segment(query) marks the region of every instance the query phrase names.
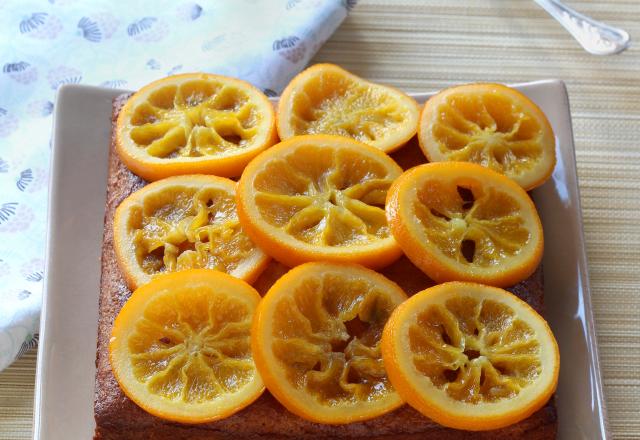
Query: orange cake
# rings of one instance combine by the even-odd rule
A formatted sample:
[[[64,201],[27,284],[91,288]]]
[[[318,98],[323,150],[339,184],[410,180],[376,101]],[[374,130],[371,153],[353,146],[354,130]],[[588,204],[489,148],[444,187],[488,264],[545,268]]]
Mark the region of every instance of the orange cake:
[[[366,421],[337,425],[313,423],[297,416],[286,410],[267,390],[253,403],[230,417],[218,421],[192,425],[181,424],[156,417],[146,412],[125,396],[114,377],[108,358],[108,347],[114,320],[131,293],[117,263],[113,240],[113,221],[116,208],[127,196],[146,185],[145,181],[130,172],[119,159],[112,144],[110,156],[102,258],[102,271],[96,365],[97,369],[95,393],[95,439],[174,439],[328,439],[332,438],[353,439],[490,439],[500,438],[521,439],[552,439],[556,437],[557,425],[556,407],[552,397],[546,405],[525,420],[499,430],[476,432],[458,430],[444,427],[428,419],[408,405],[404,405],[394,411]],[[410,296],[435,284],[412,264],[405,256],[380,271],[397,284]],[[543,285],[542,270],[541,266],[525,280],[507,289],[526,302],[538,312],[543,313]],[[394,153],[393,157],[404,169],[425,161],[414,139],[408,145]],[[273,260],[253,285],[262,294],[288,269]],[[120,109],[129,97],[124,95],[114,100],[113,119],[114,125]]]

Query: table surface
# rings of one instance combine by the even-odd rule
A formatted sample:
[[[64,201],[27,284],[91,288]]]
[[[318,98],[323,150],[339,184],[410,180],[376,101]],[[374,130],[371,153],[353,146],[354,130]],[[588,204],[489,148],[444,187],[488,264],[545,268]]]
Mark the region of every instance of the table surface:
[[[458,83],[478,81],[517,82],[559,77],[567,83],[571,103],[591,284],[611,432],[615,438],[640,438],[640,271],[635,267],[640,259],[640,228],[636,216],[640,210],[640,48],[637,44],[619,56],[599,57],[586,54],[560,26],[531,1],[517,0],[418,0],[414,1],[364,0],[359,3],[341,27],[315,57],[315,62],[333,62],[369,79],[411,91],[431,91]],[[0,439],[31,439],[33,397],[36,355],[32,350],[0,374]],[[640,42],[640,6],[637,0],[602,1],[601,0],[567,1],[573,7],[600,20],[622,27]],[[571,368],[570,362],[564,362],[564,368]]]

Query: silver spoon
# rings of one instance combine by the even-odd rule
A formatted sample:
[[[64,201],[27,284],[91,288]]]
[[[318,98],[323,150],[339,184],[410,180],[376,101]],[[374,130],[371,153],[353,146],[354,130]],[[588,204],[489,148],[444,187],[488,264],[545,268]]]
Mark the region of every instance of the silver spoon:
[[[533,0],[544,9],[562,25],[580,44],[587,52],[597,55],[606,55],[615,54],[623,51],[630,46],[630,38],[628,33],[622,29],[616,28],[595,20],[576,11],[557,0]]]

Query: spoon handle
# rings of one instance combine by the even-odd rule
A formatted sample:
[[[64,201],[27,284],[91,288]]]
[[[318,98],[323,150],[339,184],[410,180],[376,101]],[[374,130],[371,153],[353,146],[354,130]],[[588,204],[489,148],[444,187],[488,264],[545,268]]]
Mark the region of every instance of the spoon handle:
[[[628,33],[622,29],[616,28],[595,20],[576,11],[557,0],[533,0],[544,9],[562,25],[581,45],[587,52],[597,55],[607,55],[621,52],[628,48],[630,44],[630,38]]]

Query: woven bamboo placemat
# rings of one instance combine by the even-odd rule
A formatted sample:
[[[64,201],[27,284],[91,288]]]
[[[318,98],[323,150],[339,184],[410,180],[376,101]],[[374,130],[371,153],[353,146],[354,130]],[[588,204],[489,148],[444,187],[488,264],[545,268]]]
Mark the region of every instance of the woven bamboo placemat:
[[[591,283],[611,433],[616,438],[640,438],[640,273],[636,266],[640,259],[640,227],[636,217],[640,210],[640,49],[638,44],[619,56],[597,57],[585,53],[566,32],[531,1],[517,0],[419,0],[412,1],[364,0],[357,5],[348,19],[317,55],[315,61],[337,63],[359,75],[411,91],[436,90],[456,83],[478,81],[518,82],[548,78],[561,78],[567,83],[571,102]],[[35,353],[31,351],[0,375],[0,440],[31,438]],[[600,0],[568,1],[576,9],[596,18],[624,28],[640,41],[640,6],[636,0],[598,1]]]

